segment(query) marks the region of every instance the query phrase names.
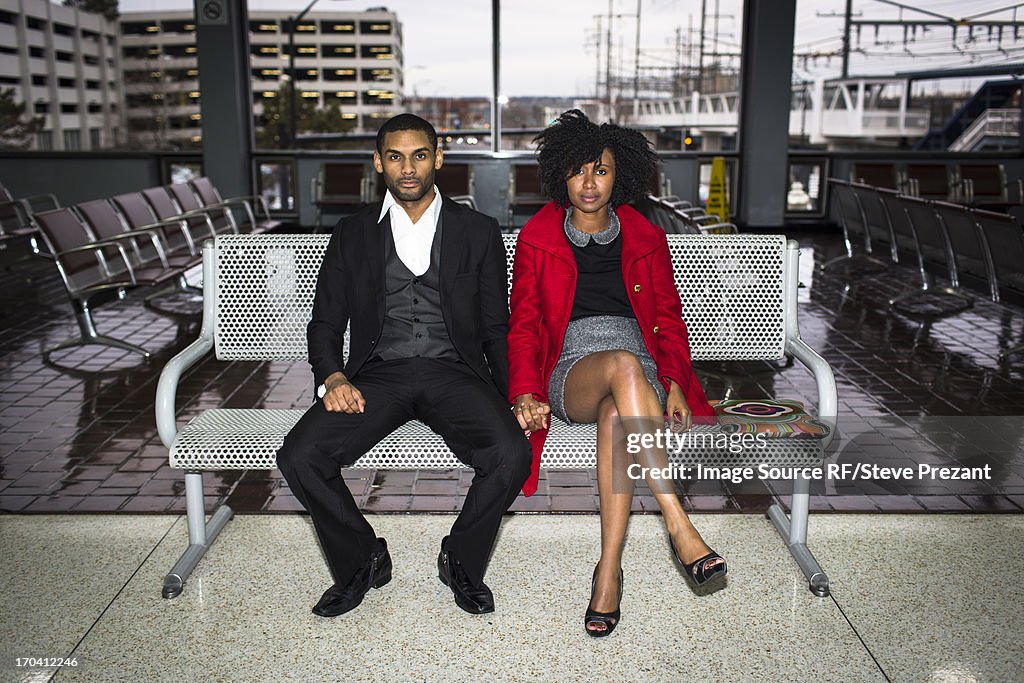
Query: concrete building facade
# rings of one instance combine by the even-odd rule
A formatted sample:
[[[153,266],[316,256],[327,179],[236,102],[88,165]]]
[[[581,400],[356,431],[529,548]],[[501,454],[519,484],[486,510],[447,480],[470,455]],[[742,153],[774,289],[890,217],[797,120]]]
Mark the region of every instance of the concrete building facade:
[[[94,150],[121,144],[124,133],[122,125],[123,93],[119,76],[118,25],[101,16],[42,0],[0,0],[0,89],[14,88],[16,102],[26,102],[26,116],[41,116],[45,125],[32,142],[31,149],[40,151],[61,150],[67,151]]]

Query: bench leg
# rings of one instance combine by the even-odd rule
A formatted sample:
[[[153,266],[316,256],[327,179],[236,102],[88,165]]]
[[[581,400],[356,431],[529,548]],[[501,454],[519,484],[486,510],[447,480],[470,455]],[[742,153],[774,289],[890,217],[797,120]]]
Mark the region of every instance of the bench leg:
[[[807,525],[809,506],[809,480],[797,479],[794,483],[791,514],[788,518],[780,505],[775,504],[770,507],[767,514],[786,543],[792,555],[808,580],[809,590],[818,597],[827,597],[830,593],[828,577],[806,545]]]
[[[1011,348],[999,354],[999,359],[1003,360],[1012,355],[1017,353],[1024,352],[1024,344],[1022,344]]]
[[[102,345],[140,354],[148,360],[150,353],[143,348],[118,339],[99,334],[96,329],[91,315],[91,311],[87,302],[74,300],[75,315],[80,331],[80,336],[66,340],[44,351],[44,360],[48,360],[51,353],[68,348],[93,344]]]
[[[162,597],[166,599],[174,598],[181,594],[185,583],[190,575],[223,528],[233,515],[233,511],[226,505],[221,505],[207,522],[205,518],[205,510],[203,494],[202,472],[187,472],[185,476],[186,494],[186,504],[189,540],[189,545],[163,581]]]

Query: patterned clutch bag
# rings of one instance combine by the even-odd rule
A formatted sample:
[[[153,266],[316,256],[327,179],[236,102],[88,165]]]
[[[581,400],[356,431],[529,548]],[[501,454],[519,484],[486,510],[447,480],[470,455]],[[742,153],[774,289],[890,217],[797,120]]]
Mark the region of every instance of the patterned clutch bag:
[[[770,437],[795,438],[825,438],[830,432],[830,426],[809,415],[801,402],[792,400],[777,400],[767,399],[749,400],[733,399],[719,402],[710,402],[716,413],[718,422],[723,432],[745,434],[764,434]]]

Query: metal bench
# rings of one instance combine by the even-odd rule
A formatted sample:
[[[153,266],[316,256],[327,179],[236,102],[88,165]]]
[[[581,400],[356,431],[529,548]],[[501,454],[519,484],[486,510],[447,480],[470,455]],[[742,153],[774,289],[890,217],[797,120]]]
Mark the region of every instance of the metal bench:
[[[168,362],[161,375],[156,396],[156,420],[161,439],[169,449],[171,467],[184,470],[189,537],[189,546],[164,580],[163,596],[177,597],[189,575],[233,513],[224,505],[205,520],[202,471],[233,469],[274,469],[277,448],[304,410],[208,409],[179,429],[175,419],[177,386],[184,372],[212,351],[219,360],[304,360],[307,356],[306,331],[321,259],[329,239],[328,235],[221,235],[203,245],[204,313],[200,337]],[[829,364],[800,339],[797,319],[798,245],[780,235],[667,235],[694,360],[779,360],[792,355],[811,370],[817,382],[819,419],[834,420],[837,407],[835,378]],[[364,468],[455,469],[463,466],[448,450],[439,436],[413,421],[389,436],[353,465]],[[768,513],[803,571],[814,594],[828,595],[828,579],[806,547],[809,481],[796,480],[790,517],[776,505]],[[596,427],[557,424],[546,443],[542,468],[594,468]],[[828,439],[772,439],[771,464],[820,464]],[[510,274],[516,237],[504,236]]]

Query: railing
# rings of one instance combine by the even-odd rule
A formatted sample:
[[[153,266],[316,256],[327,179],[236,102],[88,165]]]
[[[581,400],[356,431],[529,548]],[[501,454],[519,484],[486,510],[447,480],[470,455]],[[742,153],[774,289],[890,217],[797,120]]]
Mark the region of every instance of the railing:
[[[1011,138],[1020,136],[1021,116],[1021,110],[1017,108],[1007,109],[988,109],[972,123],[949,147],[949,151],[973,151],[979,143],[987,137]]]

